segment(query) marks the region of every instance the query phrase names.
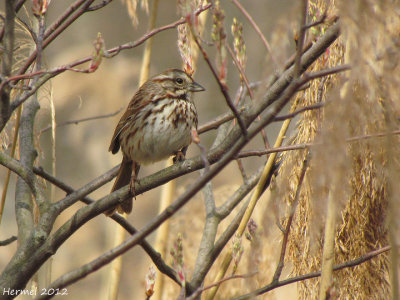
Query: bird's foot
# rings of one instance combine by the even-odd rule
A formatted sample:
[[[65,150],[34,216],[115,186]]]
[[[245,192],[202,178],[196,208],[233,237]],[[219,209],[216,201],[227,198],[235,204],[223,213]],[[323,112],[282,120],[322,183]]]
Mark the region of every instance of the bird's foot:
[[[136,201],[136,196],[135,183],[139,181],[137,179],[132,177],[130,183],[130,193],[133,198],[135,198]]]
[[[181,162],[185,160],[186,152],[188,147],[185,147],[175,153],[175,155],[173,159],[173,163]]]
[[[173,162],[174,164],[178,162],[181,162],[185,160],[185,155],[182,151],[178,151],[177,153],[176,151],[174,158],[173,157]]]

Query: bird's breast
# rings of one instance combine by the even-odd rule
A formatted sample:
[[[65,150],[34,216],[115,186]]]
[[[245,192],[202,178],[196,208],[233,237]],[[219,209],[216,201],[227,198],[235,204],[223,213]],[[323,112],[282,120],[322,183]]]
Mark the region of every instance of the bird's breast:
[[[149,104],[135,116],[125,134],[121,133],[121,146],[123,153],[133,160],[143,164],[159,161],[167,158],[191,143],[191,132],[192,128],[197,128],[197,113],[194,104],[188,100],[176,99],[171,100],[167,99],[163,99]]]

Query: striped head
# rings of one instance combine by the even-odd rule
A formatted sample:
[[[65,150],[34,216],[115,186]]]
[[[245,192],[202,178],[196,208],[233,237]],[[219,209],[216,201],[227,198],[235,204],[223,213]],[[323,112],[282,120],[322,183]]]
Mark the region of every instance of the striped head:
[[[194,81],[188,74],[181,70],[177,69],[169,69],[151,78],[149,81],[159,85],[170,97],[186,100],[190,100],[190,96],[192,92],[197,92],[206,90],[202,86]]]

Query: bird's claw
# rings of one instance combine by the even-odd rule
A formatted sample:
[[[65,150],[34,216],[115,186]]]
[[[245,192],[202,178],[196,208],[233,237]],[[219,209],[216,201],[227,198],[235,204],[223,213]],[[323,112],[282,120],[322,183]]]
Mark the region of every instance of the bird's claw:
[[[176,151],[175,157],[174,155],[173,162],[174,164],[178,162],[181,162],[185,160],[185,155],[182,151],[178,151],[177,153]]]
[[[136,199],[135,183],[137,182],[136,178],[134,177],[132,177],[130,182],[129,189],[131,196]]]

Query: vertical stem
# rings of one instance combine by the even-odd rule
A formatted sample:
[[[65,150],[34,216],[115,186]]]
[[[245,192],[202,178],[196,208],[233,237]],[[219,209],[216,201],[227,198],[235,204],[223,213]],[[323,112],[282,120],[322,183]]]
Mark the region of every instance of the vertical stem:
[[[141,70],[140,74],[140,78],[138,87],[139,87],[148,79],[149,75],[150,63],[152,44],[153,39],[149,38],[146,42],[142,60]],[[149,31],[155,28],[158,6],[159,0],[153,0],[153,2],[149,24]]]
[[[170,223],[168,219],[158,228],[155,242],[154,247],[160,254],[163,259],[165,259],[167,251],[167,240],[170,228]],[[159,213],[165,210],[171,203],[176,190],[176,180],[171,180],[162,187],[159,206]],[[158,277],[157,275],[154,291],[154,295],[151,297],[155,300],[161,300],[163,293],[165,278],[165,276],[158,271]],[[166,167],[173,165],[172,158],[171,157],[166,163]]]
[[[5,34],[3,44],[4,51],[2,56],[1,75],[7,77],[11,74],[14,48],[14,42],[15,36],[14,32],[15,26],[15,0],[6,0],[6,4],[5,11],[6,15],[5,20]],[[3,128],[8,119],[10,112],[10,89],[8,85],[4,85],[0,92],[0,128]]]
[[[35,115],[39,107],[36,96],[32,96],[32,98],[27,101],[23,108],[20,125],[20,136],[19,140],[20,160],[23,166],[27,168],[32,168],[35,159],[37,154],[33,146],[34,144],[33,132]],[[31,191],[28,185],[20,178],[18,178],[16,187],[15,200],[15,205],[16,217],[18,228],[18,241],[19,245],[24,243],[29,236],[34,227],[33,204]]]
[[[335,216],[336,207],[335,202],[332,191],[330,191],[328,197],[327,210],[327,214],[325,228],[324,241],[322,263],[321,277],[319,295],[319,300],[325,300],[329,294],[329,289],[331,288],[333,275],[334,253],[335,224]]]
[[[263,191],[267,180],[277,157],[277,153],[272,153],[269,157],[259,181],[253,194],[249,204],[239,226],[237,233],[238,237],[242,236],[246,228],[246,226]],[[213,282],[218,282],[223,278],[226,273],[232,259],[232,251],[229,251],[225,256],[219,271]],[[284,122],[273,147],[280,147],[286,134],[288,128],[290,124],[291,119],[284,120]],[[214,286],[216,287],[211,288],[209,292],[206,297],[207,300],[215,299],[214,298],[219,287],[219,285]],[[297,102],[295,102],[292,107],[292,111],[297,105]]]
[[[33,19],[37,38],[36,45],[36,51],[37,53],[35,65],[35,71],[38,71],[42,69],[43,53],[43,44],[46,26],[45,25],[45,12],[37,16],[34,20]],[[49,286],[51,282],[52,262],[52,258],[49,258],[40,268],[35,276],[33,280],[33,285],[37,284],[39,289]],[[36,226],[40,217],[40,213],[39,209],[34,209],[34,222],[35,226]],[[37,93],[31,99],[33,105],[40,109]],[[49,194],[46,199],[49,204],[51,201],[51,195]],[[36,83],[39,77],[33,78],[32,84]],[[35,117],[36,116],[32,116],[34,122]],[[36,152],[32,145],[33,151]],[[32,129],[32,136],[33,134],[33,127]],[[32,164],[33,167],[33,161]]]
[[[398,184],[399,177],[397,168],[395,163],[388,163],[386,171],[386,178],[387,182],[386,187],[387,192],[388,212],[387,220],[388,224],[388,233],[389,243],[391,247],[390,256],[390,264],[389,268],[391,288],[391,300],[399,300],[399,277],[398,270],[399,266],[398,255],[398,248],[397,239],[399,227],[398,226],[398,200],[393,196],[398,194],[399,191]],[[391,132],[393,132],[397,126],[397,118],[391,115],[395,110],[389,101],[384,101],[384,111],[387,135],[386,136],[386,144],[387,162],[394,162],[397,157],[393,148],[396,143]],[[386,99],[390,97],[385,92],[382,98]]]
[[[118,299],[118,292],[122,266],[122,256],[120,256],[117,258],[111,263],[109,277],[109,289],[107,297],[111,300],[115,300]],[[120,230],[123,229],[119,224],[115,224],[116,228],[115,229],[115,233],[114,238],[113,245],[117,245],[121,244],[124,240],[125,236],[125,230]],[[125,219],[128,216],[125,214],[122,215]]]
[[[5,31],[4,50],[4,54],[2,57],[2,75],[7,76],[11,75],[13,56],[14,44],[15,34],[14,36],[15,24],[15,0],[6,0],[6,5]]]
[[[308,1],[306,0],[302,0],[300,6],[301,4],[300,15],[300,24],[298,36],[297,47],[297,51],[296,55],[295,60],[294,79],[299,77],[301,72],[300,68],[301,64],[301,59],[303,51],[303,47],[305,38],[306,28],[305,29],[308,5]]]
[[[399,264],[398,257],[398,247],[396,239],[396,229],[395,223],[396,225],[395,219],[399,217],[394,215],[396,210],[393,206],[395,199],[394,201],[392,197],[389,204],[389,242],[391,247],[390,256],[390,270],[391,292],[392,290],[391,297],[392,300],[399,300],[399,281],[398,268]]]
[[[34,122],[36,114],[40,107],[37,98],[37,92],[30,99],[26,101],[22,111],[20,125],[20,133],[19,144],[20,160],[23,166],[31,170],[37,155],[36,149],[34,147]],[[20,178],[18,178],[16,187],[15,200],[15,205],[16,217],[18,228],[18,243],[23,244],[29,236],[35,225],[34,203],[32,200],[32,195],[29,186]],[[37,39],[36,50],[33,46],[32,52],[38,52],[37,56],[36,71],[41,67],[42,46],[44,29],[43,17],[38,17],[32,20],[34,21],[36,26]],[[30,83],[31,86],[37,81],[38,77],[35,77]],[[6,30],[6,37],[7,35],[7,28]]]

